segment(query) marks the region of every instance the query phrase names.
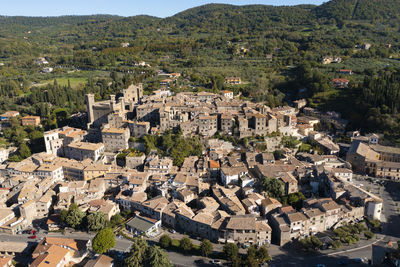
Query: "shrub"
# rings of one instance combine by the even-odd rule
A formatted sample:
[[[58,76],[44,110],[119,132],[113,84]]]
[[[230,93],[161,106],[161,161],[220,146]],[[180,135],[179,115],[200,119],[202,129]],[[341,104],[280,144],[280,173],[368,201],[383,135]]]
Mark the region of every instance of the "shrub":
[[[332,242],[332,245],[333,249],[338,249],[342,247],[342,244],[340,240],[336,240]]]
[[[356,239],[351,236],[347,236],[342,239],[348,244],[354,244],[358,241]]]
[[[311,241],[312,243],[314,248],[321,248],[323,245],[321,241],[315,236],[313,236],[311,237]]]
[[[180,248],[184,250],[186,252],[192,249],[193,244],[192,244],[191,240],[187,237],[183,237],[180,241]]]
[[[174,249],[178,249],[180,246],[180,240],[174,239],[172,239],[171,243],[171,247],[176,248]]]
[[[225,258],[228,260],[232,260],[234,258],[238,256],[238,248],[236,244],[232,243],[228,243],[224,245],[223,249],[224,255],[225,253]]]
[[[207,257],[208,255],[212,253],[213,249],[213,245],[212,244],[209,240],[205,239],[204,239],[201,244],[200,247],[201,253],[202,255]]]
[[[376,219],[368,219],[368,223],[370,224],[372,228],[376,229],[380,227],[380,221]]]
[[[167,235],[165,234],[161,236],[159,242],[160,246],[165,249],[169,248],[171,245],[172,239]]]
[[[368,239],[370,239],[374,237],[374,233],[372,233],[372,232],[368,230],[364,232],[364,236]]]

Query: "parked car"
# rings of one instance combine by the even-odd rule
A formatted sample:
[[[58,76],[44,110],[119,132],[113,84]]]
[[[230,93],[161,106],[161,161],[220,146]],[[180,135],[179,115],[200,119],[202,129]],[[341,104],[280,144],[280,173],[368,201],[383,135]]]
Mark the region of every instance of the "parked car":
[[[31,239],[36,239],[38,237],[36,235],[32,235],[27,238]]]
[[[175,233],[177,232],[173,229],[169,229],[169,232],[171,233]]]
[[[210,264],[217,265],[222,265],[222,264],[220,260],[216,260],[214,259],[215,260],[210,260]]]

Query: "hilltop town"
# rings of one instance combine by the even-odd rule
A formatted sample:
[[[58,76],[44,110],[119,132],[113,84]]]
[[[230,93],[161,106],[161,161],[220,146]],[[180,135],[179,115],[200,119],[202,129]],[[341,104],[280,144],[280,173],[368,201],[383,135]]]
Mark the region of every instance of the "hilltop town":
[[[240,246],[283,246],[305,240],[350,225],[359,225],[366,221],[368,227],[385,220],[383,204],[385,199],[353,181],[359,174],[384,179],[399,180],[400,149],[381,145],[379,135],[373,134],[362,136],[357,132],[348,132],[350,143],[339,143],[324,131],[317,131],[318,125],[328,122],[334,124],[337,130],[345,133],[346,121],[336,112],[322,112],[308,107],[304,99],[295,101],[293,106],[268,107],[262,104],[241,100],[230,91],[224,90],[219,93],[201,92],[171,93],[165,86],[149,95],[143,95],[143,84],[133,84],[121,92],[120,98],[112,94],[109,100],[96,102],[92,94],[86,95],[88,124],[79,129],[67,126],[44,133],[45,151],[34,154],[19,162],[7,162],[10,151],[1,149],[1,186],[0,231],[5,234],[19,236],[29,229],[32,239],[36,239],[36,229],[44,229],[49,235],[44,236],[32,255],[32,266],[39,266],[49,258],[56,257],[52,261],[80,263],[87,255],[91,239],[85,239],[49,236],[67,227],[76,228],[72,219],[67,220],[72,208],[87,216],[97,214],[109,222],[124,213],[125,226],[117,229],[127,238],[139,235],[148,238],[156,238],[166,233],[165,229],[220,244],[236,243]],[[16,250],[14,246],[2,246],[2,253],[23,254],[25,249],[19,242]],[[30,116],[21,118],[21,124],[40,125],[40,119]],[[1,116],[3,128],[12,117],[18,117],[18,112],[9,111]],[[335,244],[331,237],[323,244],[329,247]],[[126,253],[129,246],[118,250]]]

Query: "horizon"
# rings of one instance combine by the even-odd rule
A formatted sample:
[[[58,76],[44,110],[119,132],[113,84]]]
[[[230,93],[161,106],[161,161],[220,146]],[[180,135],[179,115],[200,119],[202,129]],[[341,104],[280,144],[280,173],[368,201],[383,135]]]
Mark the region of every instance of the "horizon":
[[[59,2],[47,0],[40,0],[35,2],[30,0],[11,1],[3,4],[0,16],[12,17],[16,16],[29,17],[49,17],[72,16],[112,15],[116,16],[127,17],[138,16],[143,15],[164,18],[172,16],[188,9],[209,4],[227,4],[239,6],[252,5],[292,6],[305,4],[320,5],[328,0],[286,0],[288,1],[274,0],[265,1],[259,0],[238,0],[234,1],[230,0],[211,1],[207,0],[174,0],[167,2],[159,0],[153,0],[149,2],[135,3],[129,0],[115,0],[111,3],[106,0],[86,0],[82,1],[74,0]]]

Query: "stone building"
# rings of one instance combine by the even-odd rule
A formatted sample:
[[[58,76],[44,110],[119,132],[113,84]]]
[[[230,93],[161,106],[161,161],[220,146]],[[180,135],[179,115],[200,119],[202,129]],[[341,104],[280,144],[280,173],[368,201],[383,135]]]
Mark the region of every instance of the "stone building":
[[[204,136],[210,136],[214,135],[217,131],[217,117],[216,115],[210,116],[204,115],[200,115],[198,120],[199,130],[199,134],[203,135]]]
[[[110,152],[116,152],[129,148],[128,143],[130,135],[130,133],[129,129],[125,128],[106,128],[102,130],[102,141],[104,145],[105,151]]]
[[[22,118],[21,117],[21,122],[23,126],[39,126],[40,124],[40,117],[38,116],[26,116]]]
[[[81,129],[64,126],[66,127],[45,132],[44,135],[44,139],[45,143],[46,153],[61,156],[65,154],[64,147],[68,145],[73,142],[79,142],[84,140],[87,134],[87,132]]]
[[[94,161],[96,161],[100,159],[104,151],[104,145],[101,143],[76,142],[75,142],[68,145],[65,149],[66,154],[65,152],[67,158],[76,159],[74,160],[82,161],[86,159],[90,159]]]
[[[150,129],[150,122],[139,122],[129,121],[128,124],[132,136],[136,138],[139,138],[149,133]]]
[[[86,94],[86,101],[88,117],[88,128],[92,127],[96,128],[100,128],[104,124],[108,123],[113,124],[110,120],[114,120],[118,118],[122,118],[123,120],[127,118],[127,113],[133,113],[134,109],[134,104],[140,101],[143,96],[143,88],[141,84],[136,85],[132,85],[127,88],[123,90],[123,97],[120,97],[117,102],[115,95],[110,95],[110,100],[95,102],[94,95],[92,94]]]
[[[223,134],[233,135],[235,126],[235,117],[230,114],[221,114],[220,119],[220,126],[219,128]]]
[[[137,153],[133,154],[128,154],[126,158],[126,167],[131,169],[135,169],[144,164],[145,158],[146,158],[144,153]]]
[[[226,227],[225,237],[228,242],[243,243],[248,243],[261,246],[267,244],[271,243],[271,237],[272,231],[270,227],[266,221],[257,221],[255,216],[250,214],[242,215],[231,216],[228,220]]]

